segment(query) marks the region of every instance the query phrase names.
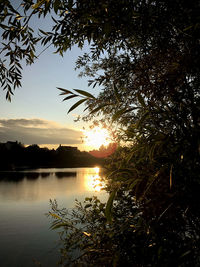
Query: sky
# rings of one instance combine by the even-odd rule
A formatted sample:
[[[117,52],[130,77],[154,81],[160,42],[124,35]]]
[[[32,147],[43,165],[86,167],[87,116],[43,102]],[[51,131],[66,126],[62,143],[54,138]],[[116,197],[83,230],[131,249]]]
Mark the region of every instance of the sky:
[[[97,89],[88,88],[87,82],[87,78],[78,78],[79,72],[74,70],[77,57],[90,50],[86,45],[82,51],[78,47],[74,47],[66,52],[63,57],[53,53],[56,50],[51,47],[43,53],[40,56],[31,66],[25,66],[23,72],[22,87],[16,89],[12,98],[11,103],[6,100],[5,93],[1,88],[0,93],[0,142],[13,141],[18,141],[25,145],[37,144],[42,147],[55,148],[60,144],[73,146],[77,146],[81,150],[88,150],[89,148],[83,144],[81,136],[83,127],[87,128],[89,126],[82,122],[74,122],[77,115],[82,114],[84,106],[78,108],[67,115],[69,109],[77,100],[62,101],[63,96],[59,96],[59,90],[55,87],[61,87],[70,90],[74,88],[88,91],[94,95],[97,95]]]

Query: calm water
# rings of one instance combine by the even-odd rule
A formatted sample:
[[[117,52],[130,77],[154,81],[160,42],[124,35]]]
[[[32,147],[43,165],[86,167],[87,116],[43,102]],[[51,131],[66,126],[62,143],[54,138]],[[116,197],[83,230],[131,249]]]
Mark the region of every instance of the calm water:
[[[0,174],[0,266],[5,267],[24,267],[35,266],[34,259],[42,263],[43,267],[54,267],[59,258],[58,247],[58,235],[55,231],[49,229],[51,220],[44,215],[50,210],[49,199],[56,199],[60,207],[73,208],[75,198],[81,201],[87,196],[97,195],[102,201],[106,201],[107,197],[105,193],[100,191],[99,178],[99,168],[66,168],[64,169],[39,169],[31,171]]]

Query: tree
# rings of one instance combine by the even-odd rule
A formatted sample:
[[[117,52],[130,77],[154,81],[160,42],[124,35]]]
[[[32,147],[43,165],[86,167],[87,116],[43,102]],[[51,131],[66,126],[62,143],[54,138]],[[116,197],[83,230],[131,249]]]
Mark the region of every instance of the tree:
[[[34,2],[23,0],[22,14],[12,7],[8,1],[4,1],[5,8],[1,10],[1,25],[4,30],[3,38],[7,40],[2,51],[11,62],[11,67],[7,70],[2,61],[1,79],[9,100],[12,89],[9,84],[19,85],[21,76],[19,59],[26,58],[30,64],[34,61],[36,44],[40,42],[44,45],[52,44],[61,55],[69,48],[76,44],[81,48],[86,41],[92,46],[90,52],[77,60],[77,68],[82,70],[81,75],[90,76],[89,85],[104,87],[96,98],[88,92],[77,90],[60,89],[66,100],[76,97],[83,98],[70,108],[69,112],[85,101],[89,114],[83,119],[92,120],[100,113],[108,123],[115,123],[120,126],[118,137],[127,143],[127,147],[119,148],[108,164],[109,175],[107,190],[111,193],[106,208],[101,207],[104,214],[101,232],[108,228],[109,234],[100,240],[100,255],[107,257],[113,266],[122,265],[127,255],[127,264],[138,266],[190,266],[199,264],[199,222],[200,154],[200,78],[199,74],[200,58],[200,25],[199,16],[200,6],[199,1],[122,1],[94,1],[79,0],[75,1],[47,0]],[[28,24],[32,16],[46,17],[50,14],[54,15],[52,32],[46,32],[41,29],[38,36],[34,36],[32,30]],[[93,261],[99,262],[91,252],[99,238],[91,244],[89,239],[84,241],[86,254],[91,256]],[[106,252],[108,238],[110,247],[115,251],[116,261],[112,262],[111,255]],[[140,230],[134,229],[136,234],[130,237],[132,221],[133,216]],[[119,244],[124,232],[126,237],[122,244],[127,244],[125,252],[120,244],[116,249],[115,244]],[[125,207],[126,215],[119,212],[120,207]],[[138,208],[137,217],[132,210],[133,206]],[[134,257],[135,246],[140,257]],[[96,208],[92,205],[91,214],[95,214]],[[106,225],[106,218],[111,223]],[[128,249],[129,242],[133,245]]]
[[[22,1],[21,5],[17,8],[13,8],[9,0],[3,0],[1,3],[1,26],[4,31],[2,36],[5,41],[1,53],[5,53],[11,64],[10,69],[6,68],[2,61],[2,80],[9,82],[8,78],[18,81],[20,80],[20,60],[25,58],[28,64],[32,63],[36,57],[36,44],[40,41],[43,45],[52,44],[61,55],[68,49],[76,43],[81,48],[86,40],[92,45],[91,53],[93,58],[98,58],[103,51],[110,51],[114,46],[119,49],[131,51],[137,61],[147,58],[142,64],[151,64],[150,56],[146,55],[152,55],[157,64],[157,68],[159,68],[158,57],[165,60],[169,57],[174,71],[185,61],[184,67],[194,72],[198,70],[199,60],[195,53],[199,48],[198,40],[199,38],[199,19],[198,15],[199,7],[198,1],[180,3],[180,1],[98,1],[77,1],[45,0],[36,2],[29,0]],[[51,32],[39,31],[30,27],[30,22],[32,17],[45,18],[50,14],[56,18],[52,17],[54,24]],[[11,91],[7,85],[6,90]],[[16,82],[16,86],[21,85]]]

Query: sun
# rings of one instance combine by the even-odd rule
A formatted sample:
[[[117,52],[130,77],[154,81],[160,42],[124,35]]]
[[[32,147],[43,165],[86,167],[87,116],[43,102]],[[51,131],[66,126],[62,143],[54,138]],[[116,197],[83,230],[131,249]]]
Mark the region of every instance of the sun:
[[[111,141],[111,137],[107,129],[97,126],[89,130],[83,130],[84,138],[83,137],[85,145],[91,149],[99,149],[102,145],[104,146],[108,146]]]

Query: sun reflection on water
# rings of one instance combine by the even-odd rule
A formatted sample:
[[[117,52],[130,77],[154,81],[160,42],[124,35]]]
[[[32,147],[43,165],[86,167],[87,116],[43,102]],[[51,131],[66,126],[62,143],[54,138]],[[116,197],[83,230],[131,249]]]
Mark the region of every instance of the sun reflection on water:
[[[102,179],[99,174],[100,170],[100,168],[99,167],[95,167],[94,169],[93,167],[93,172],[89,174],[88,173],[85,177],[85,186],[88,191],[96,191],[98,192],[102,190],[100,189],[103,189],[105,184],[104,183],[102,180]]]

